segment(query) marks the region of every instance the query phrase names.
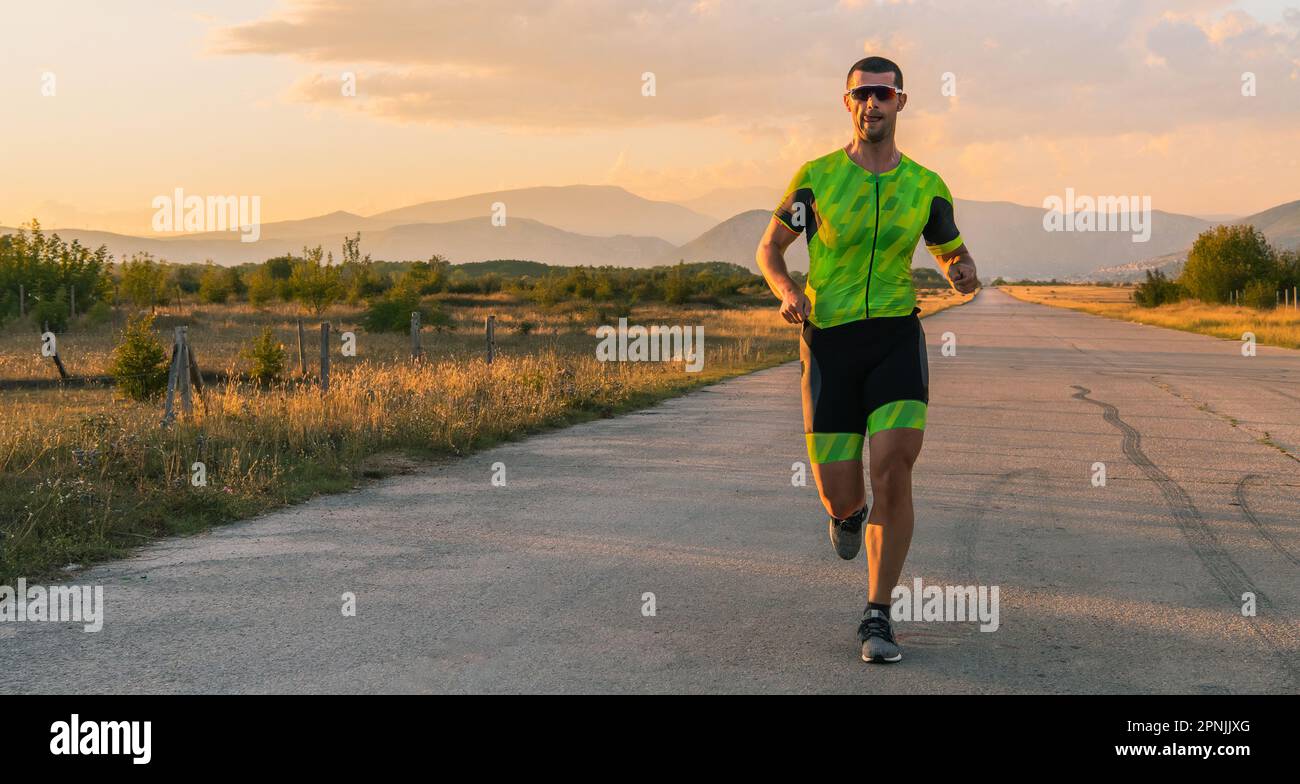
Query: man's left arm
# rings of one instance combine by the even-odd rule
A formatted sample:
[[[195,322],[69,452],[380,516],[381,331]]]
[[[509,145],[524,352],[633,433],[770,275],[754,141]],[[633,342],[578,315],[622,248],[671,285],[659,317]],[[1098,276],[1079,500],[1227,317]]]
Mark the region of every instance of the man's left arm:
[[[936,192],[931,199],[930,212],[923,233],[927,246],[955,290],[963,294],[973,293],[979,285],[975,264],[956,226],[952,198],[945,184],[939,179]]]
[[[968,294],[973,292],[980,286],[974,261],[963,242],[960,246],[948,253],[938,255],[936,259],[954,288],[962,294]]]

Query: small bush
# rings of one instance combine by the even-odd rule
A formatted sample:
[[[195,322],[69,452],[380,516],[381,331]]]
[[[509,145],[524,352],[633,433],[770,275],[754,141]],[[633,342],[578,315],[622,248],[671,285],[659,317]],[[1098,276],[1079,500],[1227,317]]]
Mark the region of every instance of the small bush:
[[[1181,285],[1177,282],[1169,279],[1162,271],[1147,269],[1146,274],[1146,279],[1135,287],[1132,295],[1135,303],[1142,307],[1155,307],[1165,304],[1175,303],[1182,299],[1183,291]]]
[[[228,270],[209,263],[201,276],[198,292],[201,301],[209,304],[225,304],[232,294],[231,279]]]
[[[142,402],[157,398],[166,388],[170,360],[170,356],[153,332],[154,315],[143,313],[129,319],[119,344],[114,350],[109,372],[114,377],[116,388],[127,398]]]
[[[1241,304],[1253,308],[1264,310],[1270,310],[1276,308],[1278,286],[1273,280],[1255,280],[1246,284],[1241,295]]]
[[[40,330],[44,330],[47,324],[50,331],[60,333],[66,331],[69,319],[69,306],[65,289],[60,288],[54,297],[45,297],[38,301],[30,310],[30,317],[34,325]]]
[[[529,320],[526,320],[515,323],[515,333],[522,335],[529,335],[536,329],[537,325],[535,322]]]
[[[450,317],[437,308],[410,294],[392,296],[377,300],[371,304],[361,319],[361,324],[366,331],[375,333],[390,332],[400,333],[409,331],[411,313],[418,311],[421,315],[421,327],[431,327],[440,332],[450,328],[452,324]]]
[[[113,315],[111,306],[103,301],[97,301],[90,309],[85,316],[88,325],[94,327],[100,326],[111,320]]]
[[[283,374],[285,363],[285,350],[283,345],[276,341],[270,328],[266,327],[252,343],[242,351],[240,355],[251,362],[249,374],[258,381],[268,383],[276,380]]]
[[[261,308],[272,300],[277,294],[277,282],[266,267],[262,266],[253,272],[247,283],[247,294],[249,303],[255,307]]]

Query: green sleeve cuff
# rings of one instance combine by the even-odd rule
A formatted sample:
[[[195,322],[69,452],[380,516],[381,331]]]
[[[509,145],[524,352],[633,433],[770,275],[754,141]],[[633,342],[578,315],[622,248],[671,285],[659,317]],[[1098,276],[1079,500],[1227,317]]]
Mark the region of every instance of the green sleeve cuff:
[[[797,234],[801,233],[801,230],[793,228],[780,214],[773,213],[773,217],[775,217],[784,227]]]
[[[962,245],[965,240],[959,235],[946,243],[938,245],[927,245],[927,248],[933,255],[938,256],[951,252]]]

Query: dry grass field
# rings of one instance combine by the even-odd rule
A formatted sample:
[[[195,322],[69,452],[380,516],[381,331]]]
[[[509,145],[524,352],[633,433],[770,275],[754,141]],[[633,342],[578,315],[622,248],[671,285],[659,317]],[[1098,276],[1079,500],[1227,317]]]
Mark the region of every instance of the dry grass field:
[[[195,307],[160,313],[155,328],[165,346],[173,324],[188,324],[191,345],[204,372],[224,370],[230,380],[209,385],[193,416],[161,428],[162,404],[128,401],[106,386],[31,387],[30,381],[58,378],[51,361],[40,356],[38,334],[12,325],[0,334],[0,380],[30,382],[0,393],[0,584],[22,575],[33,578],[121,554],[126,548],[160,535],[193,532],[410,468],[422,461],[457,456],[538,430],[630,410],[697,387],[797,358],[797,330],[781,321],[771,300],[749,308],[638,306],[628,323],[704,326],[706,358],[701,373],[686,373],[682,362],[601,362],[596,360],[596,326],[617,320],[589,305],[572,303],[547,309],[501,295],[448,297],[441,303],[456,327],[446,332],[423,332],[424,359],[412,362],[408,334],[367,334],[357,326],[361,310],[340,306],[312,319],[287,306],[258,310],[243,305]],[[59,353],[71,375],[104,375],[119,331],[111,323],[95,328],[78,325],[59,337]],[[268,386],[244,381],[241,350],[267,325],[288,351],[288,378]],[[332,323],[330,389],[323,397],[314,377],[319,365],[319,320]],[[921,304],[925,315],[968,300],[950,291],[925,293]],[[490,365],[484,360],[484,318],[496,315],[497,357]],[[297,377],[296,318],[306,325],[307,378]],[[345,358],[339,351],[338,333],[355,331],[358,356]],[[195,484],[195,463],[202,463],[206,482]]]
[[[1123,320],[1192,332],[1233,340],[1241,340],[1244,332],[1253,332],[1259,344],[1300,349],[1300,311],[1280,308],[1268,311],[1238,306],[1208,304],[1192,300],[1150,308],[1139,307],[1132,300],[1132,287],[1114,287],[1079,285],[1045,286],[1000,286],[1001,290],[1026,301],[1066,308]]]

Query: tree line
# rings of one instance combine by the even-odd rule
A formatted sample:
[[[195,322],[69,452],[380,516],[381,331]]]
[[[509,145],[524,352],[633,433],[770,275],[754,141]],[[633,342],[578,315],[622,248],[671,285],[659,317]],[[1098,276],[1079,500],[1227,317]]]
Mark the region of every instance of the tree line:
[[[107,306],[104,301],[112,295],[112,284],[109,273],[111,260],[104,247],[92,250],[75,241],[67,243],[56,235],[45,236],[36,220],[29,228],[20,229],[17,233],[0,236],[0,324],[15,318],[22,312],[38,325],[48,324],[60,331],[74,312],[106,314]]]
[[[1145,280],[1137,285],[1133,295],[1136,303],[1145,307],[1153,307],[1186,299],[1194,299],[1209,303],[1232,303],[1265,310],[1275,308],[1281,291],[1291,292],[1300,286],[1300,250],[1279,250],[1269,244],[1262,232],[1250,225],[1224,225],[1202,232],[1195,241],[1179,276],[1172,279],[1159,270],[1147,270]]]
[[[149,312],[184,301],[209,304],[244,302],[259,308],[276,303],[296,303],[315,317],[339,302],[367,308],[362,324],[375,331],[405,330],[412,312],[421,311],[425,324],[437,327],[449,324],[433,295],[509,293],[545,308],[576,301],[606,305],[618,313],[647,303],[721,305],[737,299],[768,296],[762,277],[738,265],[724,262],[697,262],[647,268],[604,266],[561,267],[523,260],[501,260],[454,265],[438,254],[422,261],[376,261],[362,252],[360,232],[344,238],[340,258],[320,246],[303,248],[301,252],[235,266],[171,263],[140,252],[115,265],[102,246],[94,251],[43,233],[35,220],[30,227],[0,238],[0,323],[19,316],[18,291],[22,285],[26,304],[22,309],[37,326],[62,331],[72,315],[89,314],[95,323],[110,317],[110,304],[127,304]],[[936,270],[919,268],[912,272],[918,288],[947,285]],[[75,314],[69,300],[76,296]]]

